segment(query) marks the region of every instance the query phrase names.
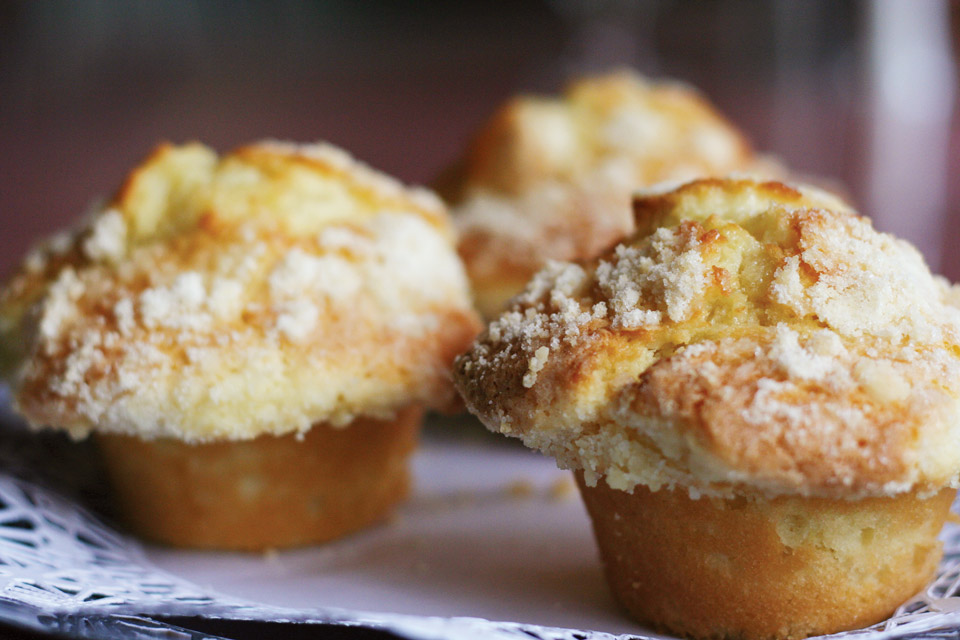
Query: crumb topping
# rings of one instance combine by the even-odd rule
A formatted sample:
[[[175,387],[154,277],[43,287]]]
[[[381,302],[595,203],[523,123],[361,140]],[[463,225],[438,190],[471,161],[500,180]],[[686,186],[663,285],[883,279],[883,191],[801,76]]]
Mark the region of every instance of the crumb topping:
[[[633,219],[629,210],[631,194],[637,189],[659,183],[684,181],[705,175],[720,175],[755,168],[754,157],[742,136],[693,90],[673,83],[654,83],[625,70],[575,83],[559,98],[521,98],[510,101],[477,137],[465,160],[466,169],[453,190],[455,222],[461,235],[460,250],[477,293],[479,306],[486,315],[494,315],[547,260],[572,260],[593,257],[633,230]]]
[[[729,495],[742,485],[768,492],[856,497],[913,490],[934,491],[956,483],[960,465],[960,316],[954,287],[931,275],[918,252],[909,244],[876,230],[844,205],[828,210],[832,198],[816,191],[745,180],[699,180],[671,192],[641,196],[637,201],[638,231],[624,243],[589,263],[550,263],[456,364],[456,378],[470,408],[492,429],[522,438],[527,445],[556,457],[561,467],[582,470],[589,484],[603,478],[613,488],[683,486],[694,494]]]
[[[690,227],[685,233],[677,234],[665,229],[659,229],[643,247],[616,246],[612,261],[601,260],[595,274],[599,286],[608,299],[614,312],[613,327],[629,329],[659,324],[664,315],[674,322],[684,321],[690,315],[692,301],[702,293],[706,284],[705,266],[699,250],[699,240]],[[654,301],[658,309],[644,308]],[[642,297],[644,306],[639,306]]]
[[[209,164],[206,149],[163,147],[133,173],[113,203],[63,245],[39,249],[0,294],[0,344],[24,346],[11,360],[16,407],[34,424],[61,427],[81,437],[91,430],[195,441],[251,438],[264,433],[302,432],[321,421],[344,425],[359,415],[385,416],[413,402],[442,407],[452,399],[446,366],[477,330],[465,278],[440,201],[420,195],[408,198],[402,185],[351,160],[346,154],[325,145],[303,147],[271,143],[240,150]],[[198,164],[208,181],[194,179]],[[164,197],[167,207],[158,213],[157,202]]]
[[[122,213],[114,209],[109,209],[97,217],[92,227],[90,235],[85,239],[82,245],[83,252],[87,258],[93,261],[115,262],[120,260],[126,252],[127,238],[127,226]]]

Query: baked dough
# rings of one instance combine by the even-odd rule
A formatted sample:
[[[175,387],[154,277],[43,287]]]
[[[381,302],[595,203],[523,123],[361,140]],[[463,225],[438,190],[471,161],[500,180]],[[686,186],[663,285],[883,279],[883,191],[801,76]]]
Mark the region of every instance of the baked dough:
[[[669,632],[696,638],[784,639],[836,632],[879,622],[931,579],[942,551],[937,538],[956,493],[960,463],[960,318],[956,288],[931,275],[919,253],[907,243],[879,232],[834,196],[812,188],[743,179],[703,179],[669,192],[642,195],[635,200],[636,232],[617,247],[588,262],[549,263],[456,364],[456,379],[470,409],[489,427],[555,457],[561,467],[575,470],[613,594],[635,618]]]
[[[52,239],[35,250],[0,294],[0,345],[16,408],[35,426],[61,428],[78,438],[93,434],[112,485],[120,516],[135,533],[153,542],[197,548],[255,550],[325,542],[384,520],[409,489],[408,459],[414,449],[423,408],[449,408],[455,399],[448,369],[455,354],[465,348],[479,328],[445,208],[431,192],[407,187],[359,163],[332,146],[262,142],[220,156],[200,144],[162,145],[132,172],[109,205],[95,213],[79,231]]]
[[[454,249],[454,234],[442,202],[426,190],[409,188],[361,164],[331,145],[266,142],[238,149],[222,157],[202,145],[161,146],[129,176],[114,199],[77,232],[50,240],[32,253],[0,295],[0,338],[17,408],[34,426],[53,425],[81,437],[92,431],[197,443],[306,432],[316,422],[345,425],[358,416],[386,417],[411,404],[442,408],[454,400],[448,365],[479,328],[471,305],[464,271]]]
[[[746,487],[770,496],[784,494],[852,498],[933,492],[956,484],[960,461],[960,310],[950,302],[957,290],[931,274],[919,253],[909,244],[876,230],[833,196],[811,188],[743,179],[710,179],[691,182],[672,192],[637,197],[635,209],[639,231],[616,248],[586,263],[550,263],[457,363],[457,379],[470,408],[489,426],[557,458],[561,467],[581,470],[589,486],[602,477],[613,488],[628,491],[638,485],[724,497]]]
[[[772,163],[758,160],[741,134],[692,88],[673,82],[655,82],[625,70],[576,81],[558,98],[520,96],[507,102],[478,133],[462,160],[439,181],[440,192],[450,201],[461,238],[459,246],[471,280],[479,309],[486,317],[494,317],[548,260],[570,260],[594,257],[633,230],[629,199],[636,189],[666,182],[675,184],[698,177],[727,174],[733,171],[773,171]]]

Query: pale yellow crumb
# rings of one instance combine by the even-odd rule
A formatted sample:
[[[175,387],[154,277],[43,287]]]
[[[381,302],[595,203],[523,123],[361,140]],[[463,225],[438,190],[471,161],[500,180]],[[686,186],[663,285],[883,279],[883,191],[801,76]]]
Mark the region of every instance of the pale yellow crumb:
[[[130,174],[113,200],[72,236],[43,244],[0,292],[0,367],[9,375],[17,408],[33,425],[61,427],[79,437],[95,431],[197,442],[250,439],[263,434],[301,433],[320,421],[343,427],[359,416],[385,417],[414,402],[444,408],[455,401],[447,370],[452,359],[478,330],[464,271],[455,250],[453,229],[442,203],[424,190],[402,185],[327,144],[305,145],[265,142],[220,155],[201,145],[161,146]]]
[[[491,318],[547,260],[573,260],[593,257],[634,228],[629,203],[633,192],[653,185],[676,184],[700,176],[723,175],[733,172],[769,172],[771,164],[757,161],[744,137],[697,92],[676,82],[651,80],[625,69],[574,81],[560,96],[519,96],[507,102],[475,138],[461,164],[463,169],[448,189],[461,239],[460,251],[465,260],[480,310]]]

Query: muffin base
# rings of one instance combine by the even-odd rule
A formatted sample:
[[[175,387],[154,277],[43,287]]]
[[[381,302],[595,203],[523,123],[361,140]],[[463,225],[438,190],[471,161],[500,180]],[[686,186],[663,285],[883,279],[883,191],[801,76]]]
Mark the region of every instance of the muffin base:
[[[406,463],[415,446],[423,411],[411,407],[399,412],[394,420],[359,418],[341,429],[320,422],[303,435],[263,436],[253,440],[192,445],[173,440],[146,441],[135,437],[100,434],[96,436],[118,504],[118,513],[133,532],[150,541],[181,547],[252,551],[320,543],[335,539],[386,518],[396,504],[408,494],[410,482]]]
[[[767,499],[755,496],[727,500],[712,498],[690,499],[685,491],[657,491],[637,486],[632,494],[609,488],[604,481],[588,488],[578,472],[577,481],[592,521],[608,580],[615,597],[636,619],[672,633],[698,638],[791,639],[864,627],[885,619],[902,603],[921,590],[934,574],[943,549],[937,539],[957,490],[946,489],[927,499],[910,494],[853,501],[789,496]]]

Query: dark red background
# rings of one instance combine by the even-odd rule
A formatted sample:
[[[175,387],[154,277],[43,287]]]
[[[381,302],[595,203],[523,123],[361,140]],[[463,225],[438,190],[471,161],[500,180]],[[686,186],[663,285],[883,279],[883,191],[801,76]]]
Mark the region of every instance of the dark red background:
[[[408,181],[426,182],[459,151],[469,134],[499,102],[516,91],[555,91],[569,74],[629,64],[650,75],[673,75],[697,85],[750,136],[759,148],[774,152],[800,170],[842,179],[859,202],[865,201],[864,155],[869,136],[865,47],[868,37],[865,3],[797,0],[774,3],[743,1],[577,2],[573,0],[513,3],[348,2],[218,2],[5,2],[0,8],[0,275],[8,273],[33,239],[70,223],[96,198],[110,193],[128,168],[160,140],[202,140],[222,150],[260,137],[332,141],[372,164]],[[960,188],[951,184],[950,200],[936,234],[913,239],[924,250],[943,249],[942,272],[960,279]],[[960,120],[954,116],[947,170],[951,177],[960,175]],[[958,1],[949,2],[956,48]]]

